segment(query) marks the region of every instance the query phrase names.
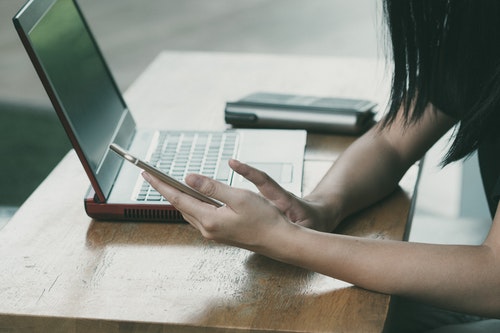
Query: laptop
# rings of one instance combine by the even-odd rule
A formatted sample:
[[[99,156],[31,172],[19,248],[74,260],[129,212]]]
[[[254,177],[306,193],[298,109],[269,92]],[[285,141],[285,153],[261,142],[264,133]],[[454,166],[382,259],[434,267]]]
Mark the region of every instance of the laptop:
[[[236,158],[265,171],[286,189],[300,196],[302,180],[306,132],[299,130],[231,129],[217,132],[182,131],[138,128],[132,114],[126,105],[78,4],[73,0],[29,0],[13,19],[17,31],[44,86],[63,126],[90,180],[90,188],[84,199],[85,210],[90,217],[101,220],[144,221],[182,221],[181,214],[143,181],[138,168],[122,159],[108,148],[114,143],[181,180],[187,172],[201,172],[236,187],[256,190],[253,185],[227,167],[227,159]],[[201,153],[212,157],[200,157]]]

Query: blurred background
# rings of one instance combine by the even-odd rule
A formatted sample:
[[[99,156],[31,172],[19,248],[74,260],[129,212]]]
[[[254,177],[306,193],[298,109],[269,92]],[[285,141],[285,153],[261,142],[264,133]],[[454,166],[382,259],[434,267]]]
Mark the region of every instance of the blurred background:
[[[155,57],[162,50],[208,51],[219,52],[239,52],[372,58],[384,56],[380,0],[317,0],[311,1],[293,0],[113,0],[79,0],[82,8],[120,88],[123,92]],[[0,8],[0,162],[0,229],[70,148],[69,144],[38,78],[15,32],[11,19],[25,0],[1,0]],[[442,170],[438,168],[439,157],[448,142],[445,137],[427,156],[419,193],[411,238],[417,241],[437,241],[444,238],[446,242],[479,242],[484,236],[484,230],[490,223],[474,157],[464,163],[457,163]]]

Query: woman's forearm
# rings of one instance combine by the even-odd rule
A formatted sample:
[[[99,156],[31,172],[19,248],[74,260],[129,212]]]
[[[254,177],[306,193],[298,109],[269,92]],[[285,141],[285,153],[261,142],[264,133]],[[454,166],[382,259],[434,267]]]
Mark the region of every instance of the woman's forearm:
[[[500,273],[498,259],[489,246],[434,245],[369,239],[323,233],[293,225],[285,232],[280,231],[269,248],[265,248],[264,253],[279,260],[302,267],[352,283],[363,288],[384,293],[408,296],[449,309],[468,312],[486,316],[500,316]]]
[[[397,118],[392,126],[381,130],[376,126],[359,138],[340,156],[317,186],[305,199],[321,203],[330,210],[330,215],[341,217],[333,222],[332,229],[343,218],[381,199],[391,193],[397,186],[400,180],[409,167],[422,157],[431,146],[454,125],[455,120],[445,115],[429,105],[427,112],[418,123],[406,124],[402,117]]]
[[[353,213],[381,199],[391,193],[397,186],[399,181],[411,163],[402,160],[385,140],[375,129],[357,140],[340,156],[313,191],[304,198],[316,202],[321,202],[332,210],[340,212],[340,220]]]

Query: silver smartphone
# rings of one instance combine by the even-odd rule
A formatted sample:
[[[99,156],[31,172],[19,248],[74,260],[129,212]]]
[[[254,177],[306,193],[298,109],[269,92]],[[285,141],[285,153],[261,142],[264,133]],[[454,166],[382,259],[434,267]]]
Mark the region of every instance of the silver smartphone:
[[[187,194],[199,200],[217,207],[223,206],[222,203],[199,192],[185,184],[168,175],[159,169],[138,158],[134,156],[124,149],[117,144],[113,143],[108,147],[113,151],[126,160],[149,173],[167,184],[177,189],[182,192]]]

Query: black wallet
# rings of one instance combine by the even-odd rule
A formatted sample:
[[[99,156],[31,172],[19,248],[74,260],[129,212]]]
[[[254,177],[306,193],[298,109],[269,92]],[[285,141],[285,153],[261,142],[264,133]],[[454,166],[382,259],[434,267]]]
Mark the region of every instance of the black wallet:
[[[225,122],[236,127],[304,129],[313,132],[348,134],[361,134],[374,124],[374,116],[376,112],[377,104],[367,100],[330,97],[320,97],[259,92],[248,95],[239,100],[226,103],[225,112]]]

